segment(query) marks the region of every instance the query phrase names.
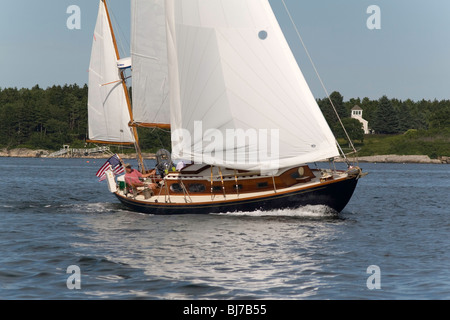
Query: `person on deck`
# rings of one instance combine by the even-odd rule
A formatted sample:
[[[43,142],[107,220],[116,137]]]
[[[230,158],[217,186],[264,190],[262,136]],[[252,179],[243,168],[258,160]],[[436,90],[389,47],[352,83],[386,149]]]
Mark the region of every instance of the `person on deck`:
[[[147,178],[153,176],[155,176],[156,172],[156,170],[152,170],[152,171],[146,174],[142,174],[142,173],[132,168],[133,167],[129,164],[125,164],[125,180],[127,184],[133,187],[142,187],[147,186],[139,179]],[[158,185],[155,183],[151,183],[146,185],[153,190],[157,188]]]

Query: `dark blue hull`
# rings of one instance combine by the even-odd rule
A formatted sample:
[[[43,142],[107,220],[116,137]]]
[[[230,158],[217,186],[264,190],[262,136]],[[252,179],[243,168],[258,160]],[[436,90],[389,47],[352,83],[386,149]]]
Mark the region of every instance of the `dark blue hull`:
[[[334,181],[309,188],[286,192],[280,192],[255,198],[238,200],[219,201],[196,204],[187,203],[183,204],[157,203],[153,203],[136,200],[115,194],[122,203],[129,208],[135,211],[149,214],[160,215],[201,214],[236,212],[267,211],[278,209],[294,209],[308,205],[324,205],[338,212],[342,211],[350,200],[356,187],[358,181],[357,177],[352,177],[344,180]]]

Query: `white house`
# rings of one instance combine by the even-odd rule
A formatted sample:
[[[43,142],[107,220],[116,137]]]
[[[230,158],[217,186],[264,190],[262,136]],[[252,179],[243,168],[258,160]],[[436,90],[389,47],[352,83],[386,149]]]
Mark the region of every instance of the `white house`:
[[[352,108],[351,113],[351,118],[356,119],[361,122],[363,130],[364,130],[364,134],[369,134],[370,132],[368,124],[368,121],[362,118],[363,109],[360,107],[356,105]]]

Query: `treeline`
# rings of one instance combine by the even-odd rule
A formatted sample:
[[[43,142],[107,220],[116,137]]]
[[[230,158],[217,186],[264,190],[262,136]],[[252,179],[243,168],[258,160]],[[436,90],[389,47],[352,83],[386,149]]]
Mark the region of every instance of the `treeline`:
[[[411,130],[429,130],[433,132],[446,131],[450,130],[450,100],[422,100],[418,101],[393,99],[384,96],[377,100],[355,98],[345,101],[343,96],[338,92],[334,92],[329,96],[337,112],[343,120],[344,124],[352,139],[362,141],[364,137],[361,125],[356,119],[350,119],[352,107],[358,106],[363,109],[363,118],[369,122],[369,127],[374,133],[381,134],[401,134]],[[316,100],[317,101],[328,123],[338,138],[345,138],[344,134],[335,112],[328,98]]]
[[[0,89],[0,147],[12,148],[23,147],[56,150],[67,144],[76,147],[83,147],[87,136],[88,127],[87,112],[87,101],[88,89],[87,85],[81,86],[73,85],[55,86],[43,89],[38,86],[28,89],[22,89],[12,88]],[[338,92],[333,92],[330,96],[336,109],[352,139],[364,142],[364,133],[358,120],[350,119],[352,109],[356,104],[363,109],[363,118],[369,122],[369,128],[380,134],[400,134],[412,129],[431,132],[448,132],[450,128],[450,100],[423,100],[419,101],[391,99],[385,96],[377,100],[354,98],[344,102],[344,97]],[[157,130],[140,130],[140,141],[143,150],[155,150],[161,147],[170,148],[170,133]],[[346,138],[329,100],[325,98],[316,100],[330,126],[338,138]]]
[[[88,134],[87,103],[88,89],[87,84],[81,87],[76,85],[53,86],[43,90],[37,85],[30,89],[22,89],[12,88],[0,89],[0,148],[22,148],[58,150],[66,143],[74,147],[84,147]],[[170,146],[170,134],[166,132],[146,130],[141,130],[140,135],[141,146],[145,150],[154,150],[162,146],[166,147]]]
[[[55,86],[43,89],[37,85],[31,89],[20,89],[14,88],[0,89],[0,146],[8,148],[23,147],[55,150],[61,148],[63,144],[80,144],[86,138],[87,128],[87,98],[88,90],[87,85],[80,87],[76,85]]]

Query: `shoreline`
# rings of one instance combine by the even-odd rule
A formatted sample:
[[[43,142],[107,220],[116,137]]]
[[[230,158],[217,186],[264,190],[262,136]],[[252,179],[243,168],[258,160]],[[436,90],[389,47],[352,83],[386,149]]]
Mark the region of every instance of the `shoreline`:
[[[76,155],[68,156],[70,155],[65,155],[50,157],[48,156],[53,152],[48,150],[40,149],[33,150],[24,148],[19,148],[10,150],[4,149],[0,149],[0,158],[31,158],[54,159],[71,159],[69,158],[77,159],[75,158],[84,159],[107,159],[112,156],[104,153],[93,154],[87,155]],[[136,159],[136,153],[125,154],[117,153],[123,159]],[[143,157],[147,159],[156,159],[155,154],[153,153],[142,153]]]
[[[406,163],[429,164],[450,164],[450,157],[440,157],[437,159],[432,159],[426,155],[377,155],[375,156],[366,156],[357,158],[358,162],[363,163]],[[51,151],[42,149],[34,150],[22,148],[8,150],[4,149],[0,149],[0,157],[15,158],[47,158],[60,159],[69,158],[92,159],[108,159],[111,155],[103,154],[80,156],[68,156],[48,157],[51,153]],[[118,154],[123,159],[135,159],[137,154],[133,153],[131,154]],[[155,159],[155,153],[143,153],[143,157],[146,159]],[[349,160],[356,162],[356,158],[349,157]],[[340,158],[337,162],[344,162]]]
[[[432,159],[426,155],[377,155],[373,156],[367,156],[355,158],[349,157],[349,161],[356,161],[356,160],[360,163],[400,163],[404,164],[408,163],[413,164],[450,164],[450,157],[440,157],[437,159]]]

